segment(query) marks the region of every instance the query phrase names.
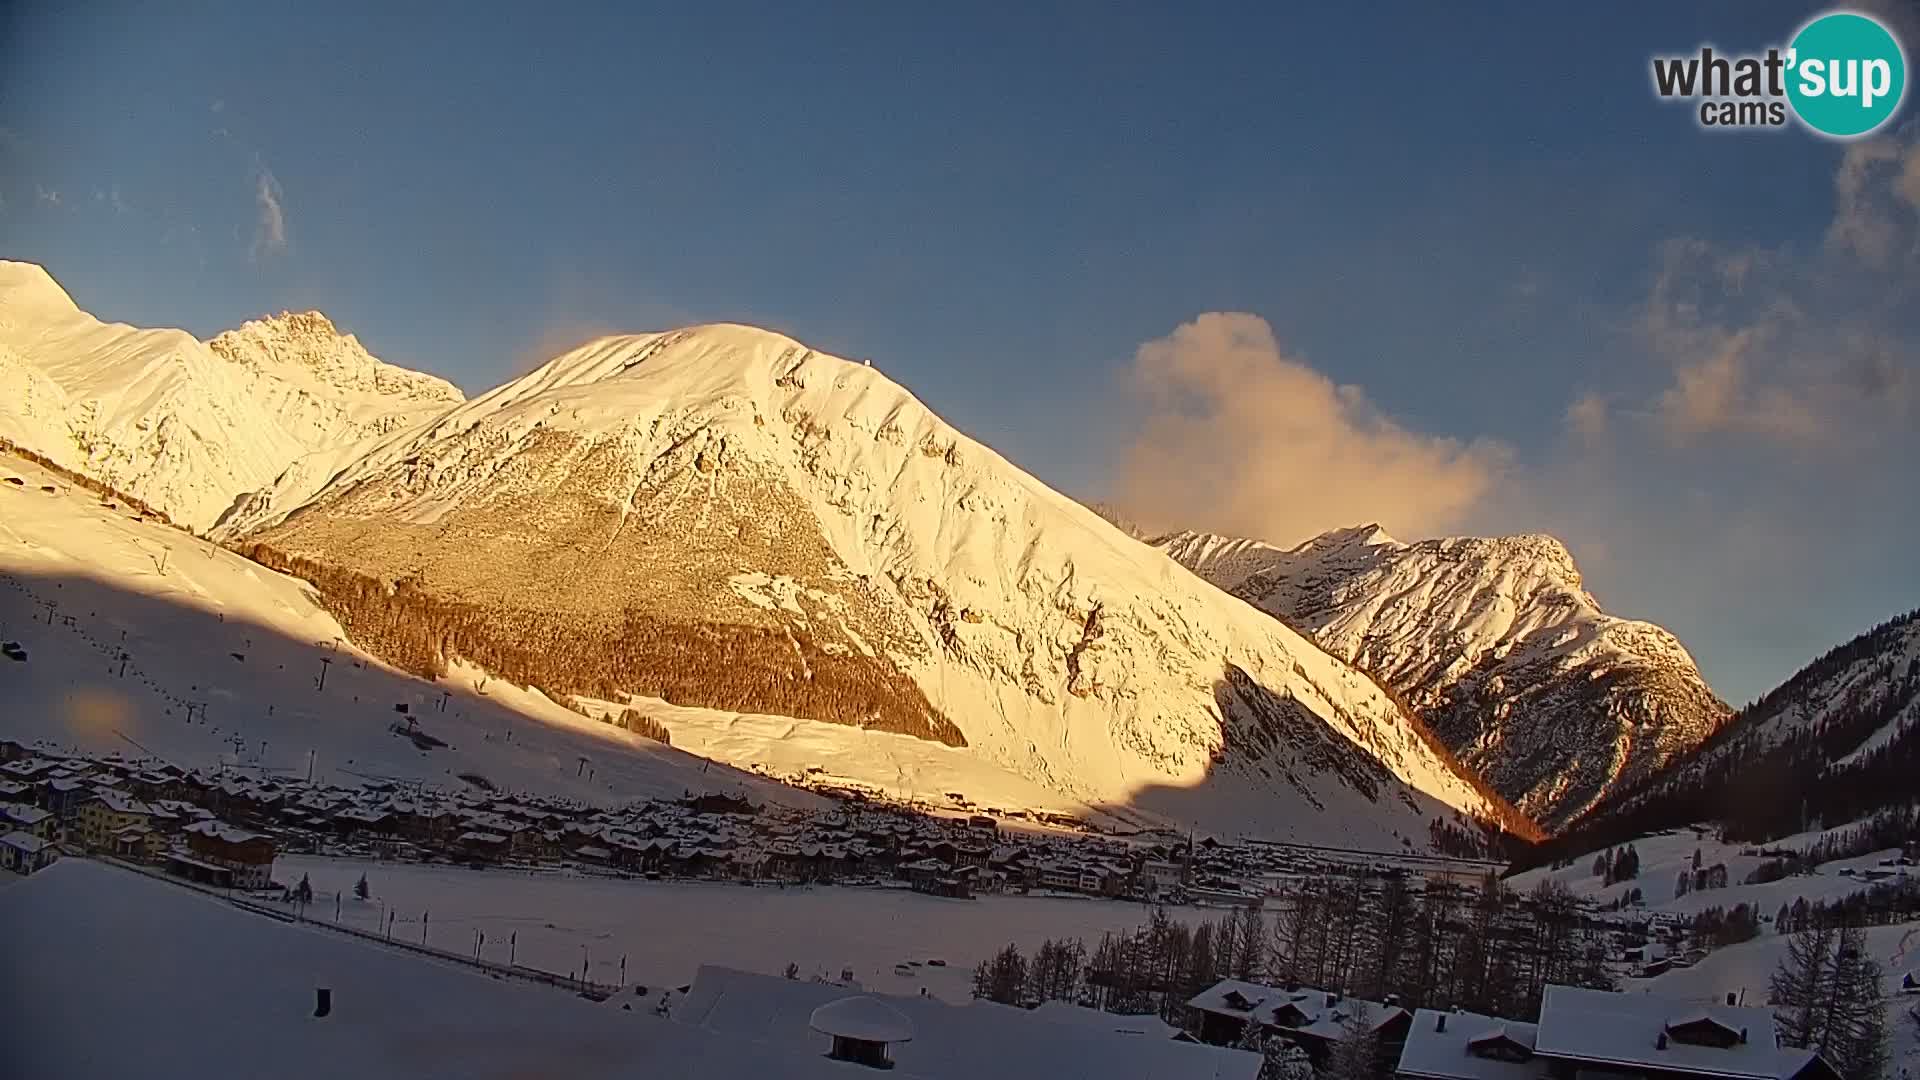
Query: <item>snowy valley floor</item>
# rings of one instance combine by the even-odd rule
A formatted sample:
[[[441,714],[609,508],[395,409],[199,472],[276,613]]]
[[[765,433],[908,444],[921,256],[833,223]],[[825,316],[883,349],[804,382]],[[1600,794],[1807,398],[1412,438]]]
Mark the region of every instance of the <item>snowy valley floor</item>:
[[[452,950],[472,949],[476,931],[485,934],[484,959],[506,962],[511,934],[515,962],[563,974],[578,973],[585,959],[593,982],[618,983],[622,956],[626,957],[626,983],[655,988],[686,985],[703,962],[775,974],[796,963],[803,978],[819,972],[835,978],[848,967],[867,988],[904,996],[926,991],[955,1003],[969,998],[972,967],[1011,942],[1029,952],[1045,938],[1081,937],[1092,947],[1106,931],[1134,930],[1150,916],[1149,906],[1122,901],[1005,895],[963,900],[941,899],[894,888],[744,886],[728,883],[645,881],[290,855],[276,861],[275,880],[291,885],[307,875],[316,895],[307,917],[331,922],[337,893],[342,922],[372,931],[392,909],[394,938],[419,942],[424,921],[429,943]],[[1194,923],[1218,917],[1219,911],[1174,907],[1174,918]],[[357,900],[352,888],[365,873],[370,899]],[[912,977],[894,973],[900,964],[911,965]]]

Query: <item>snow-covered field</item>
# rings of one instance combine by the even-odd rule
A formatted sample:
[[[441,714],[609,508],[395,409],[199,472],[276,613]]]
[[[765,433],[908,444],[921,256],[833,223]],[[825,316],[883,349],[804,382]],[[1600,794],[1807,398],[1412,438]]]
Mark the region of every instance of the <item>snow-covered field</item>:
[[[1640,859],[1639,877],[1609,885],[1592,873],[1592,852],[1559,870],[1537,869],[1515,876],[1509,884],[1524,892],[1546,879],[1562,882],[1577,894],[1605,903],[1616,900],[1632,889],[1641,889],[1646,912],[1687,916],[1712,907],[1731,908],[1740,902],[1755,905],[1760,916],[1771,918],[1780,906],[1803,896],[1807,901],[1832,900],[1869,888],[1867,882],[1841,874],[1841,870],[1870,868],[1899,851],[1889,850],[1823,864],[1813,874],[1793,876],[1759,886],[1742,884],[1747,875],[1768,860],[1763,856],[1741,854],[1750,845],[1724,844],[1709,834],[1684,829],[1673,833],[1643,837],[1633,844]],[[1726,864],[1729,887],[1694,892],[1675,898],[1677,880],[1681,872],[1692,868],[1692,854],[1698,849],[1703,867]],[[1790,850],[1806,846],[1825,835],[1818,831],[1773,841],[1765,848]]]
[[[429,942],[449,950],[473,947],[476,929],[485,935],[484,957],[505,962],[512,934],[516,962],[566,975],[589,963],[594,982],[618,982],[623,955],[629,984],[684,986],[703,962],[777,974],[794,962],[805,977],[818,972],[834,977],[848,967],[867,988],[895,994],[929,993],[954,1002],[968,998],[973,966],[1011,942],[1029,951],[1047,937],[1082,937],[1092,947],[1105,931],[1133,930],[1148,918],[1150,907],[1131,902],[1006,895],[955,901],[887,888],[741,886],[736,884],[631,880],[296,856],[278,859],[274,878],[289,886],[307,874],[317,897],[307,915],[331,921],[337,892],[342,921],[373,931],[391,909],[394,937],[418,942],[425,922]],[[1195,923],[1220,916],[1218,910],[1174,908],[1174,918]],[[352,889],[364,872],[371,899],[356,900]],[[895,966],[915,962],[912,976],[896,975]]]

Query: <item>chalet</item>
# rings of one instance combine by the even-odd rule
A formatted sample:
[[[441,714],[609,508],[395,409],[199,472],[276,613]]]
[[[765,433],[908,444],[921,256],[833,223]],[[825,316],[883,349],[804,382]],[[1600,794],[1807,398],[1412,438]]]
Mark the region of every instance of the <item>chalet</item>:
[[[47,842],[56,840],[56,821],[52,813],[38,807],[21,803],[0,803],[0,830],[24,832]]]
[[[151,827],[144,825],[134,825],[113,833],[105,847],[119,857],[146,862],[157,862],[167,854],[169,845],[166,837]]]
[[[469,830],[456,837],[453,846],[459,857],[478,862],[497,862],[506,855],[510,847],[510,839],[502,834],[481,830]]]
[[[0,868],[20,874],[31,874],[50,864],[58,858],[58,851],[51,842],[26,832],[16,830],[0,837]]]
[[[1159,859],[1147,859],[1142,861],[1135,875],[1136,888],[1149,900],[1165,896],[1180,888],[1183,883],[1183,870],[1177,863]]]
[[[1548,1060],[1552,1074],[1635,1074],[1667,1080],[1836,1080],[1837,1073],[1812,1051],[1778,1048],[1771,1009],[1726,1004],[1709,1006],[1645,993],[1620,993],[1549,984],[1545,989],[1532,1054]]]
[[[1421,1009],[1413,1015],[1395,1074],[1404,1080],[1549,1080],[1551,1061],[1536,1054],[1537,1025],[1460,1011],[1449,1012]]]
[[[699,1028],[734,1042],[765,1046],[803,1058],[843,1058],[870,1065],[879,1058],[872,1043],[881,1043],[895,1073],[930,1080],[976,1080],[981,1077],[1022,1080],[1098,1077],[1102,1080],[1255,1080],[1262,1066],[1259,1054],[1188,1043],[1121,1026],[1142,1018],[1097,1014],[1081,1022],[1062,1022],[1025,1009],[980,1001],[954,1006],[931,997],[900,997],[860,992],[857,988],[702,966],[686,996],[673,1011],[673,1022]],[[835,1005],[848,999],[885,1005],[885,1012],[867,1005]],[[852,1065],[845,1065],[848,1080],[867,1074]],[[865,1019],[861,1025],[835,1022]]]
[[[77,815],[79,841],[90,849],[105,850],[114,848],[117,835],[124,831],[135,828],[149,829],[152,811],[145,803],[129,795],[110,788],[96,788],[92,795],[79,805]]]
[[[1301,987],[1289,990],[1226,978],[1186,1003],[1200,1014],[1199,1039],[1212,1045],[1234,1045],[1243,1037],[1249,1024],[1257,1024],[1269,1033],[1301,1046],[1318,1066],[1329,1059],[1333,1046],[1346,1036],[1351,1025],[1364,1022],[1383,1046],[1396,1052],[1408,1029],[1412,1017],[1398,1005],[1349,998],[1340,993]]]
[[[192,862],[226,871],[228,879],[224,884],[243,889],[263,889],[271,886],[273,864],[276,853],[274,842],[268,837],[227,825],[215,819],[195,822],[183,828]]]
[[[73,821],[81,804],[93,794],[93,785],[78,777],[61,775],[44,780],[41,785],[41,805],[55,815],[63,826]]]

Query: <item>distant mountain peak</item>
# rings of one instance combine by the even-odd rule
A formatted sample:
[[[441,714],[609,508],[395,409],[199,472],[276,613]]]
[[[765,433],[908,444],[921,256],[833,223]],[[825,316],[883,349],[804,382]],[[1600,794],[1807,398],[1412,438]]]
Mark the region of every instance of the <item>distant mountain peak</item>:
[[[1495,789],[1549,827],[1565,826],[1623,784],[1637,782],[1694,748],[1722,725],[1728,710],[1711,692],[1683,645],[1660,626],[1608,616],[1585,590],[1580,572],[1566,544],[1547,534],[1438,538],[1403,544],[1370,524],[1330,531],[1285,551],[1254,541],[1185,533],[1155,541],[1167,553],[1222,588],[1314,636],[1326,649],[1364,669],[1403,696],[1463,760],[1487,777]]]
[[[32,310],[44,313],[77,313],[78,307],[65,290],[42,265],[22,261],[0,260],[0,312],[9,309],[22,312]]]
[[[1334,548],[1384,546],[1403,546],[1388,533],[1381,524],[1374,522],[1328,531],[1306,543],[1317,547]]]
[[[270,371],[280,365],[308,372],[327,385],[342,390],[456,404],[465,399],[458,389],[443,379],[385,363],[371,355],[353,334],[341,334],[331,319],[317,310],[287,312],[248,321],[211,339],[205,344],[219,357],[257,370]]]
[[[442,379],[383,363],[319,312],[290,312],[255,320],[204,343],[182,330],[140,328],[102,321],[81,310],[43,266],[0,261],[0,434],[68,469],[94,477],[163,511],[174,521],[196,528],[209,528],[239,499],[315,456],[348,453],[358,442],[413,426],[461,402],[461,392]],[[310,463],[306,475],[326,474],[327,465]]]

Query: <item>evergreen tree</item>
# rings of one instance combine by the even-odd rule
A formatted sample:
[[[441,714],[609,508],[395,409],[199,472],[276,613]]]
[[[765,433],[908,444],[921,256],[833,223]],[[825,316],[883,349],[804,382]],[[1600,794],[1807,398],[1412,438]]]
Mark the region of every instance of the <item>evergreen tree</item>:
[[[1379,1069],[1380,1047],[1379,1040],[1373,1026],[1369,1008],[1362,1004],[1342,1022],[1343,1035],[1334,1047],[1322,1076],[1323,1080],[1374,1080]]]
[[[1260,910],[1252,907],[1241,908],[1230,920],[1222,924],[1223,928],[1230,925],[1234,929],[1232,970],[1233,977],[1245,981],[1257,980],[1264,972],[1264,958],[1266,935],[1265,919]]]
[[[1865,929],[1852,925],[1839,931],[1833,962],[1833,997],[1817,1047],[1846,1080],[1879,1080],[1884,1071],[1888,1056],[1883,973],[1879,964],[1868,954]]]
[[[1257,1023],[1249,1023],[1235,1044],[1235,1048],[1260,1053],[1264,1060],[1257,1080],[1316,1080],[1310,1057],[1296,1044],[1273,1033]]]
[[[987,963],[976,968],[972,996],[1010,1005],[1019,1004],[1026,985],[1026,962],[1016,945],[1008,944]]]
[[[1831,956],[1836,935],[1832,927],[1810,926],[1795,932],[1779,965],[1770,980],[1769,1004],[1774,1007],[1780,1042],[1786,1047],[1809,1048],[1825,1026],[1825,1016],[1833,995]]]

